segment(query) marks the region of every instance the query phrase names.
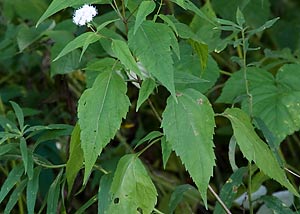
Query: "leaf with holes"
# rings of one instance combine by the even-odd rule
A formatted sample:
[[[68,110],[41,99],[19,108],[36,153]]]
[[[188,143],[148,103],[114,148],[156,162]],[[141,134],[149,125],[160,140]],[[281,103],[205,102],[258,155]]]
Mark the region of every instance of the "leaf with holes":
[[[276,76],[275,77],[270,73],[265,70],[257,68],[248,68],[247,73],[250,89],[253,99],[253,116],[260,118],[264,122],[268,129],[272,131],[276,138],[275,145],[279,146],[280,142],[287,136],[300,129],[300,117],[298,116],[300,113],[300,86],[298,82],[298,78],[300,75],[300,65],[292,64],[287,64],[280,68]],[[227,82],[223,90],[221,95],[217,101],[227,103],[232,103],[242,101],[242,107],[246,112],[249,108],[248,100],[246,95],[244,79],[243,78],[243,72],[240,71],[233,74]]]
[[[157,192],[154,185],[149,177],[145,168],[139,158],[136,155],[132,154],[130,155],[126,155],[121,158],[118,164],[113,180],[111,188],[112,201],[108,209],[107,213],[122,213],[126,210],[126,213],[135,213],[139,212],[144,213],[150,213],[152,212],[157,201]]]
[[[237,108],[231,108],[233,109],[228,109],[222,114],[230,120],[234,131],[234,135],[242,153],[249,161],[254,161],[255,163],[264,173],[284,186],[295,195],[299,195],[298,193],[288,180],[283,169],[282,169],[274,156],[272,152],[267,145],[267,144],[262,141],[255,132],[253,127],[247,114],[241,110]]]
[[[125,117],[131,102],[126,95],[127,88],[123,79],[114,71],[108,71],[100,74],[96,79],[92,87],[92,88],[85,90],[79,101],[78,114],[81,131],[81,146],[83,150],[85,165],[84,183],[86,183],[90,173],[97,158],[100,154],[102,150],[109,142],[113,138],[120,126],[123,118]]]
[[[214,119],[214,112],[207,98],[199,92],[193,89],[187,89],[182,92],[177,94],[178,103],[176,103],[175,98],[169,97],[167,101],[167,106],[163,114],[162,126],[168,142],[171,144],[172,148],[181,159],[198,188],[205,203],[207,198],[207,189],[210,178],[213,173],[213,168],[215,164],[215,161],[213,138],[215,124]]]

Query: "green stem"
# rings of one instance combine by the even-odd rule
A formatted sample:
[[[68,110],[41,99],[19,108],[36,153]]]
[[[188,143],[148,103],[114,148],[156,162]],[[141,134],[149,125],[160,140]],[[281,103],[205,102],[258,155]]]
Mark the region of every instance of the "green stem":
[[[155,22],[158,16],[162,6],[163,2],[163,0],[161,0],[160,3],[158,10],[155,16],[154,17],[153,21]]]
[[[154,212],[158,214],[164,214],[164,213],[155,208],[154,207]]]
[[[251,190],[252,188],[252,170],[251,163],[249,160],[248,167],[249,172],[248,179],[248,196],[249,206],[250,214],[253,214],[253,209],[252,198],[252,194],[251,196],[252,192]]]
[[[213,194],[224,210],[227,214],[232,214],[231,212],[227,207],[220,197],[218,195],[209,184],[208,187],[209,191]]]
[[[143,153],[154,144],[162,139],[159,138],[153,141],[143,149],[139,152],[138,151],[137,156],[139,156]]]
[[[151,108],[156,117],[161,124],[162,120],[159,114],[153,104],[151,100],[148,98],[147,100],[149,105]]]

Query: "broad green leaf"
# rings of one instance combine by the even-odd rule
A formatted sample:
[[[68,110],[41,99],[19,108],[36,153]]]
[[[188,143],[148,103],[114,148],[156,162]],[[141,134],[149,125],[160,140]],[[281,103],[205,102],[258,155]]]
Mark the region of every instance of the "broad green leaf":
[[[152,1],[143,1],[139,6],[136,17],[135,25],[134,26],[134,34],[135,34],[142,23],[142,22],[146,20],[146,17],[154,11],[156,4]]]
[[[48,192],[47,201],[47,214],[55,214],[57,213],[57,209],[59,200],[60,186],[61,179],[63,172],[63,170],[62,169],[55,179],[51,185]]]
[[[115,54],[117,57],[125,67],[134,72],[140,77],[142,77],[141,71],[140,71],[136,62],[132,55],[126,42],[119,40],[112,40],[112,49]]]
[[[261,197],[262,200],[267,207],[272,210],[272,213],[292,214],[297,213],[299,212],[294,212],[285,205],[279,198],[272,196],[265,196]]]
[[[279,146],[280,142],[287,136],[300,129],[300,119],[298,116],[300,113],[300,86],[297,81],[297,79],[300,74],[300,65],[294,64],[287,64],[280,68],[275,78],[274,76],[265,70],[257,68],[247,68],[247,77],[249,84],[249,88],[253,98],[253,116],[262,119],[269,130],[271,130],[275,137],[275,145]],[[242,108],[248,112],[249,106],[245,88],[245,84],[242,71],[234,73],[226,83],[221,95],[216,102],[234,103],[242,101]]]
[[[32,179],[28,181],[27,185],[26,194],[27,212],[30,213],[35,213],[34,210],[35,205],[37,197],[37,194],[39,186],[39,177],[41,169],[42,168],[38,167],[34,169],[33,177]]]
[[[172,151],[172,144],[171,146],[170,142],[167,141],[165,136],[164,135],[161,139],[161,146],[162,152],[163,164],[164,170],[166,167],[167,163]]]
[[[20,149],[21,153],[24,166],[25,174],[27,173],[28,163],[28,156],[27,145],[26,141],[24,137],[21,137],[20,140]]]
[[[284,186],[290,191],[294,194],[298,196],[298,193],[288,180],[283,169],[280,166],[269,147],[257,136],[251,123],[249,118],[246,113],[236,107],[231,109],[227,109],[223,114],[223,116],[227,117],[231,122],[236,140],[239,146],[241,151],[248,161],[254,161],[258,168],[271,178],[275,180]]]
[[[178,104],[171,96],[167,101],[167,106],[163,114],[162,127],[166,136],[166,140],[170,142],[172,148],[181,159],[199,190],[203,200],[207,205],[207,189],[210,178],[213,173],[213,168],[215,164],[215,161],[213,138],[215,124],[214,119],[214,112],[207,98],[199,92],[193,89],[189,89],[177,93]]]
[[[10,197],[6,205],[4,212],[4,214],[10,214],[13,208],[17,202],[22,193],[25,188],[27,183],[27,179],[24,180],[18,184],[18,185],[15,189],[10,196]]]
[[[197,41],[190,40],[191,45],[198,56],[201,63],[201,66],[203,72],[206,69],[208,57],[208,48],[207,44],[197,42]]]
[[[19,124],[20,130],[21,131],[23,130],[24,124],[24,118],[23,111],[18,104],[12,101],[10,101],[11,104],[13,108]]]
[[[95,3],[104,4],[109,3],[112,1],[110,0],[71,0],[65,1],[57,0],[53,0],[43,15],[41,16],[36,25],[36,27],[42,22],[49,17],[58,12],[68,7],[72,7],[78,5],[91,4]]]
[[[96,159],[103,149],[114,136],[127,112],[130,104],[130,102],[126,94],[127,89],[124,80],[117,74],[113,71],[109,71],[100,74],[95,81],[92,88],[85,90],[79,101],[78,114],[81,131],[81,147],[83,151],[85,163],[85,170],[84,183],[86,183]]]
[[[147,78],[142,82],[141,87],[139,91],[139,94],[137,102],[136,111],[138,111],[138,110],[143,103],[147,100],[155,88],[156,86],[156,84],[154,80],[150,78]]]
[[[79,123],[77,123],[73,130],[71,137],[70,144],[69,158],[66,165],[66,175],[68,186],[68,193],[70,193],[72,189],[74,181],[78,173],[83,165],[83,152],[80,145],[80,128],[78,124]]]
[[[219,196],[226,206],[226,207],[230,209],[230,206],[231,208],[233,202],[237,195],[239,186],[243,183],[243,178],[246,173],[247,173],[247,169],[246,167],[242,167],[242,168],[237,169],[230,177],[226,182],[222,188]],[[224,214],[226,213],[220,204],[219,205],[218,201],[214,209],[214,214]]]
[[[141,24],[135,35],[132,29],[129,32],[128,39],[129,43],[129,47],[133,50],[134,54],[139,58],[142,64],[148,72],[159,80],[163,86],[167,88],[173,96],[175,96],[175,92],[173,68],[173,61],[171,55],[171,51],[170,47],[172,42],[170,35],[174,33],[171,30],[167,25],[160,23],[155,23],[150,21],[146,21]]]
[[[101,177],[99,186],[98,195],[98,214],[105,214],[105,212],[107,209],[111,201],[110,195],[110,191],[111,185],[113,178],[112,173],[110,174],[106,174]]]
[[[175,210],[178,205],[182,200],[184,196],[184,193],[190,190],[194,189],[194,187],[188,184],[184,184],[176,187],[172,194],[169,202],[168,207],[169,208],[168,213],[172,214]]]
[[[19,180],[23,174],[24,173],[24,169],[23,165],[20,164],[12,169],[6,179],[4,183],[2,184],[0,192],[0,204],[1,204],[3,200],[9,192],[16,184]]]
[[[138,210],[140,210],[144,213],[150,213],[152,212],[157,201],[157,193],[155,187],[150,178],[145,168],[139,158],[133,154],[122,156],[119,162],[113,179],[110,191],[112,196],[112,201],[108,209],[107,213],[121,213],[125,211],[128,213],[137,213]]]
[[[157,131],[153,131],[149,133],[145,136],[145,137],[138,141],[135,147],[136,148],[142,144],[147,141],[151,141],[155,139],[156,138],[161,137],[163,134],[161,132]]]
[[[77,37],[66,45],[58,55],[53,61],[55,61],[69,53],[74,50],[78,48],[83,47],[81,54],[81,57],[85,50],[87,49],[88,45],[93,43],[101,39],[101,36],[98,34],[94,32],[86,32]]]

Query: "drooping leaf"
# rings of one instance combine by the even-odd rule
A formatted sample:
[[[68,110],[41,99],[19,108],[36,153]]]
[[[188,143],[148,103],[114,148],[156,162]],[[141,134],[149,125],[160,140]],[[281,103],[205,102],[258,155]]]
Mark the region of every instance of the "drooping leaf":
[[[106,209],[107,210],[110,203],[111,202],[110,193],[111,184],[113,179],[112,173],[108,174],[106,174],[101,177],[99,186],[98,195],[98,214],[105,214]]]
[[[271,178],[275,180],[284,186],[294,194],[299,195],[298,193],[292,185],[288,180],[283,169],[280,166],[269,147],[257,136],[251,123],[250,124],[250,119],[245,112],[237,108],[230,109],[226,109],[223,115],[228,118],[231,122],[236,140],[239,146],[241,151],[248,161],[254,161],[258,168]]]
[[[53,61],[55,61],[69,53],[74,50],[78,48],[83,47],[81,55],[84,53],[88,46],[88,45],[93,43],[101,39],[101,37],[99,34],[92,32],[86,32],[77,37],[73,40],[68,43],[62,50],[58,55]]]
[[[294,64],[287,64],[280,68],[275,78],[270,73],[265,70],[257,68],[247,68],[247,78],[249,82],[249,88],[253,98],[253,116],[262,119],[269,130],[271,130],[275,137],[275,146],[277,147],[285,137],[300,129],[300,118],[296,115],[300,115],[300,86],[297,82],[297,79],[300,74],[300,65]],[[249,107],[248,101],[245,88],[245,82],[243,76],[243,72],[240,71],[233,74],[227,82],[220,97],[218,98],[217,102],[233,103],[242,101],[242,106],[245,111],[248,111]]]
[[[246,167],[242,167],[242,168],[237,169],[230,177],[226,182],[222,188],[219,196],[226,206],[226,207],[230,209],[230,206],[231,208],[233,202],[237,195],[239,186],[241,185],[243,181],[243,177],[246,173],[247,172],[247,168]],[[214,214],[224,214],[226,213],[222,207],[219,203],[217,203],[214,209]]]
[[[27,183],[27,179],[24,180],[18,184],[18,185],[15,189],[10,196],[10,197],[6,205],[4,212],[4,214],[10,214],[13,208],[17,202],[20,196],[25,188]]]
[[[152,212],[157,201],[157,193],[155,187],[147,173],[147,172],[139,158],[136,155],[132,154],[130,155],[126,155],[121,158],[118,164],[113,180],[110,191],[112,196],[112,201],[108,209],[107,213],[121,213],[125,211],[125,209],[127,213],[135,213],[140,210],[143,213],[150,213]]]
[[[120,60],[123,65],[130,70],[131,70],[141,77],[142,77],[141,71],[140,71],[136,62],[132,55],[126,42],[119,40],[113,40],[112,43],[112,49],[115,54]]]
[[[153,12],[155,8],[156,5],[155,4],[153,1],[143,1],[139,6],[136,17],[136,19],[134,27],[134,34],[135,34],[139,27],[149,14]]]
[[[139,107],[147,100],[155,88],[156,86],[156,84],[154,80],[150,78],[146,78],[142,83],[141,87],[139,91],[139,94],[137,102],[136,111],[138,111]]]
[[[207,189],[210,178],[213,173],[213,167],[215,164],[215,157],[213,149],[214,145],[212,139],[213,137],[215,124],[214,119],[214,112],[207,98],[199,92],[193,89],[188,89],[177,94],[178,103],[170,96],[167,101],[167,106],[163,114],[162,128],[167,139],[170,143],[173,149],[180,158],[197,186],[204,201],[206,204],[207,194]]]
[[[168,89],[173,96],[175,96],[174,77],[173,70],[173,61],[171,55],[171,48],[172,42],[170,34],[174,34],[170,28],[166,25],[161,23],[155,23],[151,21],[144,21],[140,26],[136,33],[134,35],[133,29],[130,30],[128,36],[129,46],[140,60],[142,64],[148,72],[160,81],[162,85]]]
[[[78,5],[91,4],[95,3],[104,4],[109,3],[112,1],[110,0],[73,0],[65,1],[57,0],[53,0],[47,9],[37,22],[36,27],[42,22],[49,17],[58,12],[68,7],[72,7]]]
[[[32,179],[28,181],[27,186],[26,194],[27,210],[28,213],[35,213],[34,210],[34,209],[36,202],[37,194],[39,186],[39,177],[41,169],[42,168],[38,167],[34,169],[33,177]]]
[[[19,180],[23,174],[24,173],[24,169],[23,165],[20,164],[12,169],[6,179],[4,183],[2,184],[0,192],[0,204],[9,192],[16,184]]]
[[[66,165],[66,175],[68,186],[68,192],[70,193],[72,189],[74,181],[79,171],[83,165],[83,152],[80,145],[80,128],[78,124],[79,123],[77,123],[73,130],[71,137],[70,144],[70,151],[69,158]]]
[[[51,185],[48,192],[47,201],[47,214],[55,214],[57,213],[57,209],[59,200],[60,186],[61,178],[63,171],[62,169],[55,179]]]
[[[85,90],[79,101],[78,114],[81,131],[81,147],[83,151],[85,163],[85,169],[84,184],[87,180],[94,164],[98,156],[104,148],[114,136],[121,123],[122,119],[126,116],[130,102],[126,94],[127,89],[125,83],[121,77],[113,71],[109,71],[100,74],[95,81],[92,88]]]

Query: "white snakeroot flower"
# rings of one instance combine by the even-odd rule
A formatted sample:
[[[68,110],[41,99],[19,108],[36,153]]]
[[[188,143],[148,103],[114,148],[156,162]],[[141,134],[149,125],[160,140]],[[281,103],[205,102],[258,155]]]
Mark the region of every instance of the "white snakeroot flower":
[[[82,26],[92,21],[93,17],[97,15],[97,9],[94,7],[90,5],[85,4],[80,8],[75,11],[73,15],[73,22],[77,25]]]

